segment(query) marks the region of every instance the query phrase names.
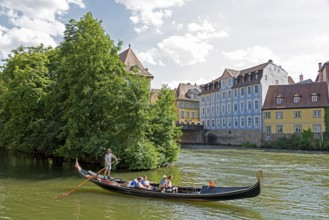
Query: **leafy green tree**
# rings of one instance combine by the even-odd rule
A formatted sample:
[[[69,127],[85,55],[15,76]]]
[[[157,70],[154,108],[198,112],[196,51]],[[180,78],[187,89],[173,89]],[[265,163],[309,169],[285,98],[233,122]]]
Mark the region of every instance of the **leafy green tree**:
[[[59,69],[55,71],[57,76],[57,86],[54,99],[60,116],[56,119],[61,128],[56,136],[59,144],[57,154],[66,158],[82,158],[86,160],[95,160],[101,162],[106,148],[110,147],[117,156],[121,158],[120,166],[128,167],[132,169],[141,169],[152,168],[158,165],[155,150],[152,150],[152,144],[145,138],[145,130],[147,122],[149,103],[148,99],[149,95],[146,79],[127,73],[118,55],[121,43],[115,45],[109,36],[105,34],[100,21],[94,19],[91,13],[87,13],[80,21],[71,20],[66,27],[64,39],[60,46],[59,60],[61,64]],[[138,165],[141,158],[145,163]],[[146,149],[143,144],[147,145],[151,149]],[[137,157],[137,152],[143,155]],[[151,156],[145,155],[150,153]]]
[[[160,166],[165,166],[173,162],[177,159],[179,152],[179,145],[177,142],[180,138],[182,134],[181,128],[176,126],[176,121],[178,121],[177,110],[175,104],[175,97],[173,91],[169,89],[167,85],[163,85],[160,91],[158,99],[156,103],[151,107],[151,111],[150,126],[148,130],[148,136],[150,141],[154,143],[160,156],[159,160]]]
[[[6,88],[2,87],[2,90],[6,90],[1,96],[1,107],[0,116],[1,120],[0,131],[0,146],[4,148],[10,148],[30,152],[36,151],[40,139],[40,135],[37,131],[42,125],[44,121],[43,117],[44,113],[45,99],[46,101],[52,82],[48,76],[48,70],[47,66],[49,62],[47,53],[53,49],[51,48],[44,48],[42,44],[38,47],[20,47],[17,49],[12,51],[13,55],[9,58],[6,61],[2,75],[2,84],[6,84]]]

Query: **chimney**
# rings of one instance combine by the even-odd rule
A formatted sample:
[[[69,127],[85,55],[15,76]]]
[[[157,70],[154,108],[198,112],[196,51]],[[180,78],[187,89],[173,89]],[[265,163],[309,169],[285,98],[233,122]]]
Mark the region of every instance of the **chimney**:
[[[319,64],[318,62],[318,66],[319,68],[318,69],[320,70],[322,66],[322,65],[321,61]]]
[[[303,74],[301,73],[299,77],[300,78],[300,82],[304,81],[303,78]]]
[[[271,59],[269,59],[268,63],[273,63],[273,60]]]

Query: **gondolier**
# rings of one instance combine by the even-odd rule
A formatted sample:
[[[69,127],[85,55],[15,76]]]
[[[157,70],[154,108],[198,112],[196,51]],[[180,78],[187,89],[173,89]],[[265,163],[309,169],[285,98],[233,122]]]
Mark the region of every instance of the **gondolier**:
[[[117,162],[118,160],[112,153],[111,149],[107,149],[107,153],[105,155],[105,166],[104,175],[104,179],[106,179],[110,178],[111,169],[112,161],[112,157]]]

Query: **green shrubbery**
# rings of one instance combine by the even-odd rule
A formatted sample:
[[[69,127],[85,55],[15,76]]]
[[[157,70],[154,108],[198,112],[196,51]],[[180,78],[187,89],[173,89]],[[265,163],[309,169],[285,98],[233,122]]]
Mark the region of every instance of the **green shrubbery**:
[[[150,169],[169,164],[178,158],[179,147],[176,141],[180,138],[181,132],[175,125],[177,115],[174,103],[174,94],[165,85],[161,90],[158,102],[154,105],[150,105],[150,93],[148,85],[148,80],[136,74],[132,74],[127,72],[118,55],[121,45],[120,41],[117,46],[104,31],[100,21],[95,20],[91,13],[87,13],[80,21],[71,20],[66,26],[63,40],[57,48],[31,47],[20,47],[6,60],[0,75],[0,148],[9,149],[73,159],[77,158],[87,161],[102,162],[104,154],[107,148],[112,148],[115,155],[121,159],[119,166],[130,169]]]

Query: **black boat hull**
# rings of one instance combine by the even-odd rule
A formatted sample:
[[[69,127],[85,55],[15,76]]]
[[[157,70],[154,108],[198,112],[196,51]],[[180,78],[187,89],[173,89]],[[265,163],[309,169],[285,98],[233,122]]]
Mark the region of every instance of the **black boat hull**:
[[[89,181],[108,191],[124,194],[156,198],[177,199],[183,200],[206,201],[220,201],[242,199],[247,198],[251,198],[255,197],[259,195],[261,191],[260,179],[253,185],[246,187],[218,187],[210,188],[207,186],[203,186],[202,188],[190,187],[178,187],[178,193],[166,192],[162,192],[158,190],[151,190],[129,187],[126,186],[128,182],[120,179],[115,179],[105,180],[99,177],[93,172],[84,170],[80,166],[77,161],[76,167],[78,172],[81,176],[89,179]]]

